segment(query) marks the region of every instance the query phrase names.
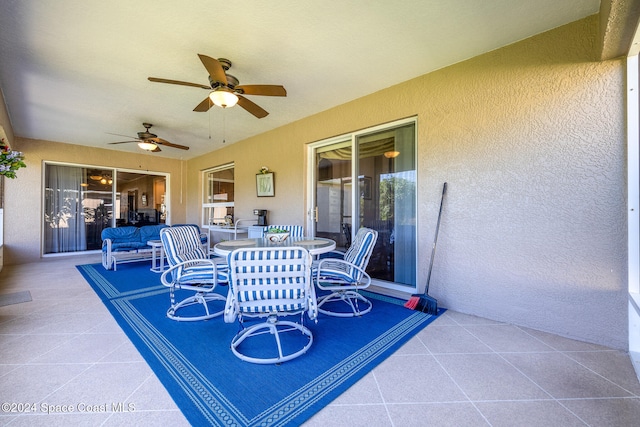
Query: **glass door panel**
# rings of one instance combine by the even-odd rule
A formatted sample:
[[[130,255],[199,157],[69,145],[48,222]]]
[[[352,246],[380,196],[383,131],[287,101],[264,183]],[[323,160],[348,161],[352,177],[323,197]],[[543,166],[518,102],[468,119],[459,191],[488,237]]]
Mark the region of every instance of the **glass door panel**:
[[[166,201],[166,177],[133,172],[118,171],[116,176],[117,178],[116,193],[116,226],[133,226],[140,227],[146,225],[152,225],[165,223],[167,218]]]
[[[378,231],[378,239],[367,270],[372,278],[404,285],[415,286],[416,278],[416,181],[415,158],[415,125],[411,123],[400,127],[356,137],[358,156],[358,174],[360,186],[359,215],[359,227],[367,227]]]
[[[352,157],[351,140],[316,149],[315,161],[316,165],[316,183],[315,187],[316,213],[315,236],[330,238],[336,241],[338,250],[345,250],[349,246],[351,239],[352,209],[352,200],[353,190],[351,173],[352,169]]]
[[[44,205],[44,254],[96,250],[101,248],[101,233],[102,229],[111,225],[111,219],[113,215],[112,178],[113,170],[100,170],[58,165],[47,164],[45,168]]]
[[[406,120],[385,128],[379,127],[374,131],[355,134],[341,141],[314,146],[313,155],[315,178],[312,207],[316,236],[334,239],[337,243],[337,249],[345,250],[350,246],[352,238],[360,227],[367,227],[378,231],[378,239],[366,270],[379,286],[416,290],[416,256],[417,252],[416,235],[417,178],[416,169],[416,126],[414,120]],[[357,179],[357,185],[352,184]]]
[[[101,233],[104,228],[115,226],[140,226],[150,224],[164,223],[167,217],[166,202],[166,176],[120,171],[106,168],[51,164],[45,164],[43,228],[43,254],[53,254],[96,250],[100,250],[102,245]]]

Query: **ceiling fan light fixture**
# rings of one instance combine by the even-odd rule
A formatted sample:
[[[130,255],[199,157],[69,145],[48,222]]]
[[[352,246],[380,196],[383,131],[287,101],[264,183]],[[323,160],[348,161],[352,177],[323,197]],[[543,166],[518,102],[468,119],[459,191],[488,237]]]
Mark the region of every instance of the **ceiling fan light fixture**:
[[[138,144],[139,148],[140,148],[147,151],[154,151],[157,147],[157,145],[155,143],[146,141],[140,141]]]
[[[225,90],[216,90],[211,92],[209,96],[212,102],[216,105],[223,108],[232,107],[236,105],[238,101],[238,97],[233,93],[229,91]]]
[[[385,158],[390,159],[397,157],[400,153],[399,151],[389,151],[383,153]]]

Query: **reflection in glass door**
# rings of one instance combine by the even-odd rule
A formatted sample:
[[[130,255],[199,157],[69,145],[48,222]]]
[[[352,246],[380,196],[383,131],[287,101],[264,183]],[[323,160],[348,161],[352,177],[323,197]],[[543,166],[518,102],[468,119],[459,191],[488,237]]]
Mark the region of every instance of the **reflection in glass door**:
[[[376,280],[416,288],[416,192],[415,121],[408,120],[390,126],[352,135],[344,139],[316,147],[314,152],[315,172],[315,231],[317,236],[335,239],[339,250],[348,249],[353,236],[361,226],[378,230],[378,240],[366,271]],[[357,180],[357,186],[352,185],[353,180]]]
[[[101,233],[102,229],[111,225],[111,219],[113,215],[113,199],[112,194],[113,170],[91,169],[64,165],[46,164],[45,169],[43,238],[44,243],[43,254],[49,254],[101,249]]]
[[[415,125],[412,123],[395,128],[357,136],[356,143],[358,150],[358,174],[361,187],[360,204],[359,227],[367,227],[378,231],[378,239],[369,264],[368,272],[373,278],[405,285],[415,286],[416,276],[416,181],[415,158]]]
[[[168,217],[167,205],[168,199],[166,192],[168,176],[145,173],[129,172],[107,168],[46,163],[44,181],[43,220],[43,255],[100,250],[102,245],[101,233],[104,228],[116,226],[137,226],[165,223]]]
[[[352,187],[351,166],[352,158],[351,139],[316,149],[316,156],[316,213],[317,221],[315,225],[316,236],[330,238],[336,241],[338,250],[347,250],[351,242],[352,214]]]

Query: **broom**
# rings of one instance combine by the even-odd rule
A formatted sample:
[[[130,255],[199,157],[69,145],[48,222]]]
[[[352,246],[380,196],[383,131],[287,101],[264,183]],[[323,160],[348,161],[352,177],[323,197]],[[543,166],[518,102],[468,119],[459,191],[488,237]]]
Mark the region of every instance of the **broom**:
[[[404,306],[407,308],[430,314],[437,314],[438,312],[437,299],[434,298],[428,295],[428,292],[435,254],[441,217],[444,198],[446,191],[447,184],[445,181],[443,187],[440,205],[432,251],[432,252],[424,294],[413,294]]]

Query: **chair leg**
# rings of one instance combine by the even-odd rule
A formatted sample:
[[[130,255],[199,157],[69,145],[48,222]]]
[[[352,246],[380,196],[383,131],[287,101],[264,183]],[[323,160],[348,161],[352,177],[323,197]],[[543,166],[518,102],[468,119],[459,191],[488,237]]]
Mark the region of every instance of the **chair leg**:
[[[305,353],[311,346],[313,342],[313,337],[311,331],[303,325],[295,322],[279,320],[274,317],[269,317],[266,322],[262,322],[248,327],[240,331],[231,341],[231,350],[237,357],[244,361],[259,364],[272,364],[284,362],[295,358]],[[269,333],[267,334],[273,335],[278,353],[278,357],[268,358],[262,358],[250,356],[240,352],[238,348],[245,340],[251,337]],[[299,331],[309,339],[303,347],[292,353],[286,354],[283,353],[280,334],[293,331]]]
[[[322,297],[318,298],[318,312],[331,316],[338,317],[355,317],[363,315],[371,311],[372,307],[372,302],[357,292],[349,290],[347,291],[338,291]],[[336,302],[344,302],[350,308],[350,312],[333,311],[322,307],[325,303],[334,303]],[[365,304],[365,308],[360,310],[359,301]]]
[[[208,302],[213,301],[226,301],[226,298],[221,295],[213,293],[202,293],[200,292],[177,303],[176,303],[172,291],[171,296],[171,305],[167,312],[167,317],[176,321],[198,321],[207,320],[222,315],[224,311],[224,306],[221,310],[211,313],[209,309]],[[200,316],[181,316],[177,313],[181,309],[195,304],[199,304],[203,306],[205,314]]]

